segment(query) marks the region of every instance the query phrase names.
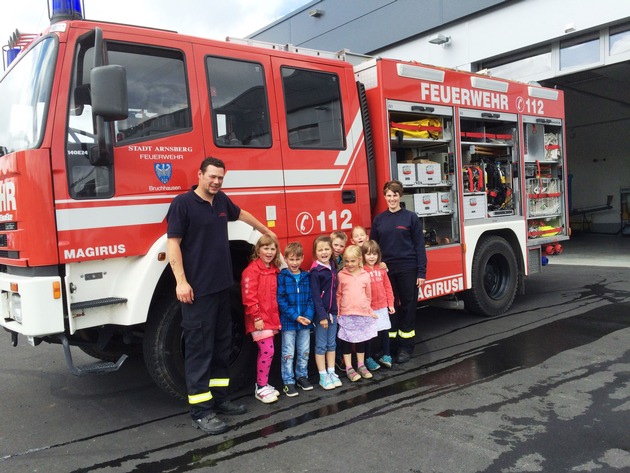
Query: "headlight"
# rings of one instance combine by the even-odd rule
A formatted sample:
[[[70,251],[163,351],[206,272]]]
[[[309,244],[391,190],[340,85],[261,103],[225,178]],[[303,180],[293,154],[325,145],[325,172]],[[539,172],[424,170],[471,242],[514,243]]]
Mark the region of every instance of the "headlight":
[[[10,294],[9,303],[9,313],[12,318],[19,323],[23,323],[22,322],[21,296],[16,293]]]

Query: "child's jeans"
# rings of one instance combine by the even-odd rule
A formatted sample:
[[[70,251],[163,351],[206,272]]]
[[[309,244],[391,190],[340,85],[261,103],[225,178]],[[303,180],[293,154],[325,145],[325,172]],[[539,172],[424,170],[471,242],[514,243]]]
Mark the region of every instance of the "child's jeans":
[[[338,327],[337,322],[337,314],[332,317],[332,324],[329,319],[328,328],[324,329],[319,322],[316,323],[315,334],[315,355],[324,355],[328,352],[336,352],[336,339]]]
[[[308,364],[310,345],[310,330],[306,328],[297,330],[281,330],[282,342],[281,372],[284,385],[295,384],[297,378],[308,377]],[[294,362],[295,364],[295,373],[294,370]]]

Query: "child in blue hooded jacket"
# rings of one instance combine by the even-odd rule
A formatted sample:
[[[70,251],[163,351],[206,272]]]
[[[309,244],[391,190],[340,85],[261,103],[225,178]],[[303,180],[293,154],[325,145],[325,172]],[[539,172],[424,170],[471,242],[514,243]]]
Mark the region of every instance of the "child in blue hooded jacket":
[[[282,269],[278,276],[278,286],[277,297],[280,314],[282,344],[281,373],[284,385],[283,391],[289,398],[299,395],[296,385],[303,390],[312,390],[313,387],[308,380],[308,362],[310,350],[310,331],[314,314],[314,306],[310,286],[310,274],[300,268],[304,258],[303,246],[298,242],[288,243],[284,253],[287,268]]]

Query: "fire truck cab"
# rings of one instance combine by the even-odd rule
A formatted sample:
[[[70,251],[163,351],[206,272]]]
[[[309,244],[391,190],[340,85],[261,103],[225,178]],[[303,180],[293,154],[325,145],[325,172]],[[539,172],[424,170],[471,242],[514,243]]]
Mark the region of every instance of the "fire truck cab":
[[[492,317],[508,310],[525,275],[540,271],[544,254],[560,251],[559,241],[568,238],[562,92],[414,63],[374,58],[354,66],[341,54],[241,41],[212,41],[161,30],[87,21],[73,8],[53,14],[50,28],[19,50],[0,82],[0,217],[0,324],[10,333],[14,346],[22,334],[34,345],[44,342],[62,344],[69,368],[76,375],[118,369],[128,355],[143,355],[150,374],[163,391],[181,398],[185,393],[179,305],[166,255],[165,215],[172,199],[196,183],[199,164],[207,155],[224,159],[227,171],[223,189],[238,205],[254,214],[279,236],[281,249],[290,241],[301,241],[308,256],[315,236],[360,225],[369,228],[373,215],[386,209],[379,191],[389,179],[400,179],[405,187],[403,202],[423,220],[429,264],[426,283],[419,291],[420,302],[462,296],[469,311]],[[235,278],[232,306],[234,378],[243,375],[249,344],[245,340],[239,279],[259,234],[241,221],[229,227]],[[104,362],[78,368],[72,361],[71,345]]]

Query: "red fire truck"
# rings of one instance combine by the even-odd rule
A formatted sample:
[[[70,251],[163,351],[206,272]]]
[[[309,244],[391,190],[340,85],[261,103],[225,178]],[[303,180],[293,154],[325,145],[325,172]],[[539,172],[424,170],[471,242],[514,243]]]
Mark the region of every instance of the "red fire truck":
[[[16,345],[21,334],[33,345],[43,342],[62,344],[69,369],[76,375],[119,368],[127,355],[143,355],[150,373],[160,387],[176,397],[184,393],[180,312],[166,255],[165,215],[172,198],[195,184],[198,167],[204,156],[224,158],[227,168],[224,190],[240,205],[274,230],[283,248],[288,241],[301,240],[308,252],[315,236],[360,225],[369,228],[373,216],[386,208],[380,191],[387,180],[400,179],[406,188],[402,201],[424,221],[428,258],[428,280],[419,292],[419,301],[464,300],[466,310],[489,317],[508,311],[526,275],[540,271],[545,255],[561,251],[560,242],[568,237],[562,91],[410,62],[329,53],[243,41],[212,41],[161,30],[83,20],[76,2],[55,2],[65,7],[53,11],[50,28],[25,42],[16,35],[9,51],[11,62],[0,82],[0,322]],[[240,221],[229,225],[233,265],[238,279],[259,234]],[[237,374],[251,344],[245,343],[238,283],[234,285],[234,369]],[[71,358],[71,345],[102,361],[78,368]]]

